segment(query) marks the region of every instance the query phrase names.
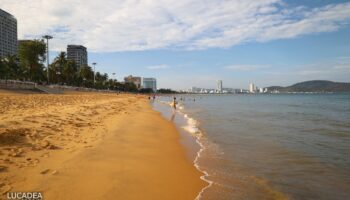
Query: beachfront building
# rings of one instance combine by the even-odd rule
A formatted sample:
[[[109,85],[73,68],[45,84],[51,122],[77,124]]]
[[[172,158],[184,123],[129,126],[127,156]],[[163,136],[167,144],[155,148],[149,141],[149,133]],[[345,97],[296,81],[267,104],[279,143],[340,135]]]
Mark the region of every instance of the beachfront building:
[[[156,80],[155,78],[142,78],[142,88],[146,89],[148,88],[153,90],[153,92],[156,92],[157,91],[157,87]]]
[[[87,48],[81,45],[68,45],[67,48],[67,59],[70,60],[75,61],[76,64],[80,67],[83,65],[87,65],[88,63]]]
[[[223,85],[222,80],[218,80],[217,85],[217,91],[218,93],[222,93],[223,91],[222,87],[223,89]]]
[[[15,17],[9,13],[1,9],[0,10],[0,58],[2,58],[8,55],[16,55],[17,53],[17,25],[17,21]]]
[[[249,86],[249,92],[251,93],[255,93],[256,89],[255,85],[252,83],[250,83]]]
[[[127,83],[132,83],[136,85],[137,89],[140,89],[141,87],[141,77],[137,77],[130,75],[126,77],[124,77],[124,82]]]

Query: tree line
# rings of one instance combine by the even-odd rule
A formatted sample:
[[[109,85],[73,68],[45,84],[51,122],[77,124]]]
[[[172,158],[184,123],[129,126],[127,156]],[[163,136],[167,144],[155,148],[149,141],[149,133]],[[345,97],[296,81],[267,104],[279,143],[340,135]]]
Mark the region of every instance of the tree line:
[[[94,72],[91,67],[87,65],[79,66],[72,60],[68,60],[65,52],[60,52],[59,54],[49,66],[49,80],[50,84],[66,85],[69,86],[86,87],[98,89],[107,89],[125,91],[137,92],[138,90],[135,84],[131,83],[121,83],[114,79],[109,78],[107,73],[96,72],[94,82]],[[43,64],[46,59],[46,43],[42,40],[29,40],[20,42],[17,55],[9,55],[0,59],[0,79],[11,80],[31,81],[36,83],[43,84],[48,81],[47,73],[47,69]]]

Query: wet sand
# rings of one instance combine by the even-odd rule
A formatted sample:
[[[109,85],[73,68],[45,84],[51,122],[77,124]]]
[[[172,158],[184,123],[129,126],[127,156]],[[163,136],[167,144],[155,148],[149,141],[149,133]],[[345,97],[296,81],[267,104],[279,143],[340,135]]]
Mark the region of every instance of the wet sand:
[[[192,162],[186,158],[186,151],[179,141],[179,135],[172,123],[162,118],[160,114],[154,111],[149,104],[147,98],[141,96],[92,93],[70,93],[62,95],[30,94],[19,94],[0,91],[0,188],[2,195],[9,191],[41,191],[45,199],[195,199],[201,189],[207,184],[199,179],[201,173],[197,171]]]

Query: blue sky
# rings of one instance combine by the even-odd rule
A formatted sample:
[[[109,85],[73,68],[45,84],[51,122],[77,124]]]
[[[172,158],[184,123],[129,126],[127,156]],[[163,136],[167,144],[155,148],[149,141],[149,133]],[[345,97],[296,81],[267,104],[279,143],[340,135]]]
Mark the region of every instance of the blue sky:
[[[249,43],[236,46],[226,49],[215,48],[206,50],[188,51],[166,50],[153,50],[130,52],[104,53],[90,53],[89,60],[98,62],[98,69],[110,73],[117,73],[119,78],[131,74],[142,76],[158,77],[160,86],[165,87],[187,88],[191,86],[211,87],[215,87],[216,80],[224,80],[224,87],[246,88],[251,81],[262,87],[274,85],[289,85],[301,81],[317,79],[322,79],[349,82],[350,78],[349,63],[350,65],[350,27],[340,31],[333,33],[316,34],[293,39],[271,41],[264,43]],[[344,70],[334,70],[329,73],[330,68],[344,63],[348,67]]]
[[[1,8],[15,15],[18,21],[20,38],[38,38],[43,34],[49,33],[55,37],[52,41],[52,56],[65,49],[66,44],[83,44],[89,49],[89,63],[97,62],[97,70],[111,74],[115,73],[118,80],[129,74],[140,76],[157,78],[159,88],[187,89],[193,86],[215,88],[217,80],[223,80],[224,87],[247,88],[250,81],[261,87],[276,85],[288,85],[301,81],[319,79],[350,82],[350,2],[337,0],[283,0],[238,1],[210,0],[189,0],[165,1],[103,0],[98,1],[87,0],[82,4],[72,0],[51,0],[47,2],[38,0],[24,1],[0,0]],[[47,8],[43,13],[38,11]]]

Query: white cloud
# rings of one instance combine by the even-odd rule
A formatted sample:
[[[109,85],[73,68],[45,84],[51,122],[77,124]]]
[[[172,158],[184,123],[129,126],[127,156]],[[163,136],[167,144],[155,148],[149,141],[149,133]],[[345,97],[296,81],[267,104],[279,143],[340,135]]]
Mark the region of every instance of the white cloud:
[[[266,69],[270,67],[269,65],[228,65],[230,66],[225,66],[224,69],[235,71],[254,71],[259,70]]]
[[[341,60],[348,61],[350,62],[350,56],[340,56],[335,59]]]
[[[326,75],[337,74],[338,76],[347,75],[345,76],[350,76],[350,63],[346,63],[348,64],[330,64],[326,65],[320,64],[316,67],[317,66],[303,66],[298,68],[300,68],[297,72],[296,70],[296,74],[304,76],[312,75],[316,75],[316,77],[320,75]]]
[[[350,3],[339,3],[311,9],[302,6],[296,7],[290,7],[281,0],[246,0],[242,1],[234,0],[144,0],[86,0],[82,1],[70,0],[23,0],[19,1],[9,0],[0,0],[1,8],[6,10],[15,15],[19,25],[19,38],[39,37],[48,32],[55,36],[51,46],[57,50],[63,50],[68,43],[84,44],[91,50],[102,52],[171,48],[178,49],[204,49],[214,47],[225,48],[242,43],[255,41],[262,42],[278,39],[292,38],[307,34],[336,31],[344,26],[347,26],[350,18]]]
[[[350,72],[350,59],[344,60],[339,60],[339,58],[335,58],[326,61],[318,62],[296,66],[292,68],[285,68],[285,70],[282,69],[278,71],[270,70],[265,71],[264,74],[268,75],[272,79],[280,78],[280,81],[287,80],[296,79],[297,81],[312,80],[318,79],[333,80],[341,81],[345,82],[349,82]]]
[[[169,68],[169,66],[164,64],[160,65],[157,65],[145,67],[148,69],[153,70],[165,69]]]

